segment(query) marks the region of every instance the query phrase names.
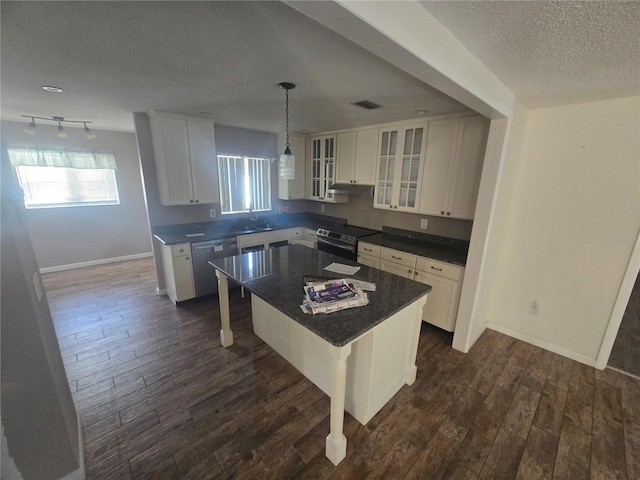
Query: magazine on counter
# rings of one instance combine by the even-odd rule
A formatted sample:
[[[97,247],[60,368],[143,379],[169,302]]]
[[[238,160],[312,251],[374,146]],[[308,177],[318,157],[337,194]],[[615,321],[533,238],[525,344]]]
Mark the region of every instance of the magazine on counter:
[[[317,313],[329,313],[340,310],[362,306],[368,304],[368,296],[359,288],[350,283],[345,279],[334,280],[309,284],[303,287],[305,294],[301,308],[306,313],[316,314]]]

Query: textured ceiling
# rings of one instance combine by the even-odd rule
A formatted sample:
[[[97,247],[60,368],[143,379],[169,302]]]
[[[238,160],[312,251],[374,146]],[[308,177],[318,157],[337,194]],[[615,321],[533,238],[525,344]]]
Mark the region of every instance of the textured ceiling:
[[[426,1],[421,4],[458,38],[466,47],[473,54],[491,70],[527,105],[532,108],[620,97],[640,94],[640,2],[636,1]]]
[[[2,119],[20,121],[20,114],[94,120],[94,128],[133,131],[132,112],[154,109],[190,114],[210,112],[217,123],[274,132],[283,130],[285,94],[277,85],[284,81],[296,83],[298,88],[290,92],[291,129],[317,131],[352,127],[415,117],[414,109],[427,109],[432,114],[462,111],[465,107],[280,2],[1,2],[2,79]],[[368,111],[350,104],[365,98],[384,106],[380,109]],[[63,94],[50,94],[41,89],[41,85],[54,85],[64,88]]]
[[[1,114],[3,120],[22,121],[20,114],[93,120],[95,129],[133,131],[132,112],[158,109],[190,114],[210,112],[216,123],[275,132],[284,129],[284,92],[276,85],[284,80],[298,84],[291,94],[291,129],[315,131],[353,127],[414,117],[414,109],[427,109],[432,114],[461,111],[464,106],[280,2],[188,2],[143,1],[119,2],[96,1],[2,2],[1,7]],[[529,106],[536,107],[640,94],[639,2],[540,2],[515,1],[437,2],[421,3]],[[350,105],[365,98],[385,106],[371,112]],[[43,92],[42,84],[64,87],[62,95]]]

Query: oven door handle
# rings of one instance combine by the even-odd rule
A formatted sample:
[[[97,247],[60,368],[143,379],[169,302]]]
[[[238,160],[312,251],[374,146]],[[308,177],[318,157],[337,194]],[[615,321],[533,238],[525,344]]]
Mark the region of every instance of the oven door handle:
[[[332,242],[318,236],[317,241],[318,243],[322,243],[328,245],[345,250],[351,253],[355,253],[355,247],[351,246],[348,246]]]

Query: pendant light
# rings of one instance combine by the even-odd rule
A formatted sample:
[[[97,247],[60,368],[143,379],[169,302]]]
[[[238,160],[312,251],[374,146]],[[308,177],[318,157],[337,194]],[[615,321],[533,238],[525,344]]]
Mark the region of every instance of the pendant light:
[[[289,90],[294,89],[296,85],[288,82],[283,82],[278,85],[285,90],[286,94],[286,140],[284,153],[280,157],[279,171],[281,179],[290,180],[295,179],[295,157],[291,151],[289,141]]]

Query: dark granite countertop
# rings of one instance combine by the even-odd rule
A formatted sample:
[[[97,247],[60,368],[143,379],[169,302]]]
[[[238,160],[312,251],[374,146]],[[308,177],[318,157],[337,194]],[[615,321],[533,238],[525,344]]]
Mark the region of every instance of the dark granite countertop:
[[[361,241],[437,260],[461,266],[465,266],[468,252],[468,242],[449,238],[397,229],[389,227],[383,227],[382,233],[362,238]]]
[[[256,221],[245,219],[227,220],[160,226],[154,227],[151,232],[162,244],[169,245],[216,240],[246,234],[300,227],[315,229],[335,227],[337,225],[346,225],[345,219],[320,215],[306,214],[292,214],[290,215],[274,215],[261,217]],[[201,234],[203,235],[191,236],[194,234]]]
[[[357,266],[357,263],[300,245],[290,246],[248,253],[231,257],[215,259],[209,262],[257,296],[333,345],[344,346],[432,290],[430,286],[376,269],[364,266],[351,277],[375,283],[376,292],[367,292],[370,303],[364,306],[326,314],[311,315],[303,313],[300,307],[303,297],[303,279],[304,275],[333,276],[340,279],[340,275],[324,270],[325,266],[335,262]]]

